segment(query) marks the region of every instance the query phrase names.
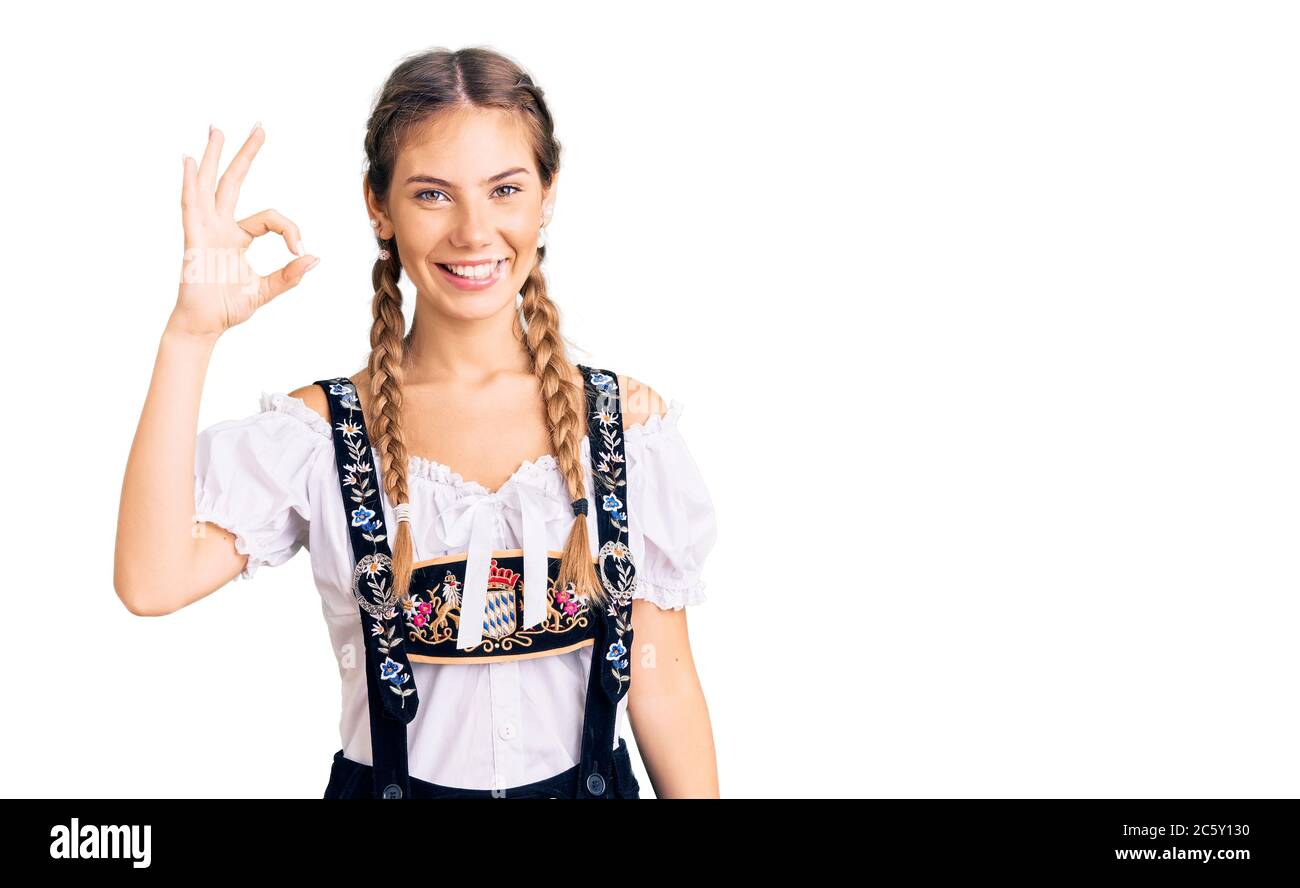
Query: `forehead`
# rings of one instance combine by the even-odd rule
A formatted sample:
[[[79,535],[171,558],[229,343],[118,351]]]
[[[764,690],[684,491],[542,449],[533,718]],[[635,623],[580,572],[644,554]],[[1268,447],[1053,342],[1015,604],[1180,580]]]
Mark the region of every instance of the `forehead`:
[[[509,167],[523,167],[536,174],[536,168],[526,128],[516,114],[500,109],[458,108],[441,112],[411,132],[397,157],[394,181],[400,183],[408,176],[419,173],[438,177],[468,187]]]

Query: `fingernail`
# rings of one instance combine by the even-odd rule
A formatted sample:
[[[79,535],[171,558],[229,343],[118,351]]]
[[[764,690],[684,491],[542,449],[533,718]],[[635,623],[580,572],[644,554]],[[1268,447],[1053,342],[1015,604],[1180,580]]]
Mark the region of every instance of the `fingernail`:
[[[299,256],[302,256],[304,252],[302,243],[300,240],[295,243],[295,250]]]
[[[310,270],[316,266],[319,262],[319,257],[313,257],[311,261],[305,267],[304,271]]]
[[[257,121],[250,132],[250,136],[254,135],[257,131],[262,125],[261,121]]]

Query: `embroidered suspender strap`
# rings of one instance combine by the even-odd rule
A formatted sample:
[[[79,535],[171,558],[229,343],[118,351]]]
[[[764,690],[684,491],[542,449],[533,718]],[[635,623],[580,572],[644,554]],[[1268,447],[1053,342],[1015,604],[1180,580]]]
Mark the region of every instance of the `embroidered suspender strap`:
[[[373,794],[375,798],[396,799],[411,798],[406,723],[392,717],[384,708],[383,697],[387,692],[381,675],[383,662],[372,644],[366,642],[367,693],[372,755],[372,776]]]
[[[597,649],[607,668],[602,671],[602,683],[611,701],[617,703],[631,681],[629,665],[632,636],[631,605],[636,576],[628,540],[628,509],[622,399],[616,375],[608,371],[578,365],[586,380],[586,390],[596,517],[600,546],[598,554],[598,575],[612,602],[608,609],[609,637]]]
[[[370,714],[373,765],[376,795],[385,798],[410,798],[405,726],[415,717],[419,700],[405,646],[401,604],[391,584],[392,564],[371,447],[356,389],[346,376],[316,382],[326,392],[333,422],[336,461],[355,565],[351,587],[359,608],[366,653],[367,686]]]
[[[613,798],[617,776],[611,752],[617,727],[617,703],[630,684],[630,653],[632,641],[631,595],[635,585],[635,569],[626,540],[628,514],[622,410],[616,374],[578,364],[585,381],[594,496],[598,507],[594,509],[599,535],[598,575],[611,601],[602,614],[594,607],[594,642],[586,697],[576,798]]]

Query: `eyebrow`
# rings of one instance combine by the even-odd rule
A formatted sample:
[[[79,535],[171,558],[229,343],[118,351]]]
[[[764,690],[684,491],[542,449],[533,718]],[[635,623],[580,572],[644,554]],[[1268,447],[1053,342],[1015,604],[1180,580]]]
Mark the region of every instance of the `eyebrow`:
[[[454,190],[457,186],[447,180],[422,174],[417,174],[410,177],[402,184],[406,185],[416,183],[437,185]],[[521,174],[528,175],[528,169],[517,167],[499,173],[482,181],[479,185],[487,185],[512,176]]]

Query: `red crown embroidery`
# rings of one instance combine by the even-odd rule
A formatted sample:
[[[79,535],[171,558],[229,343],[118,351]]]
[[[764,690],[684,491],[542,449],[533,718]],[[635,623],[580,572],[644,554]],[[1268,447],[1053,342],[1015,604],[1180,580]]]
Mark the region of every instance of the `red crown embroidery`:
[[[498,567],[496,559],[492,559],[488,579],[488,586],[496,588],[513,589],[520,577],[520,574],[508,568]]]

